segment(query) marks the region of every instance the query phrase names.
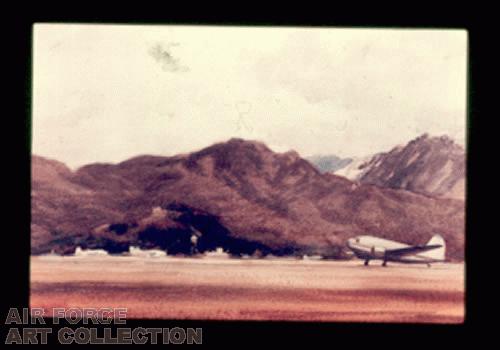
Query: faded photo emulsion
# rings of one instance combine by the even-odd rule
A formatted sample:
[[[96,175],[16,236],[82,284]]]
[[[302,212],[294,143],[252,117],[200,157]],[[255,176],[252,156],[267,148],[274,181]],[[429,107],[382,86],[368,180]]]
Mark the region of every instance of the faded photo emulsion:
[[[255,320],[392,323],[463,323],[465,312],[465,214],[467,90],[467,34],[466,30],[422,29],[268,27],[164,25],[42,24],[33,25],[30,306],[49,317],[57,310],[72,308],[107,310],[125,309],[130,319]],[[163,334],[176,340],[180,331]],[[185,331],[195,339],[201,335]]]

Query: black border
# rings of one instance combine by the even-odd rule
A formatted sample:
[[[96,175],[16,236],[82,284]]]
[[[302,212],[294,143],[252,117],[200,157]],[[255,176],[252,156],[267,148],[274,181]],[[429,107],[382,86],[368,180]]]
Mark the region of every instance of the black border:
[[[317,11],[313,17],[304,13],[297,15],[270,16],[264,10],[254,17],[236,16],[229,20],[207,15],[201,19],[188,16],[166,19],[158,13],[154,16],[137,13],[119,18],[114,13],[105,15],[100,12],[89,13],[77,8],[65,14],[48,11],[44,14],[18,16],[6,34],[12,39],[10,54],[12,62],[4,67],[13,79],[9,86],[8,103],[13,103],[7,119],[15,125],[4,128],[4,132],[14,139],[6,146],[7,159],[3,174],[12,177],[4,182],[9,193],[4,220],[8,225],[2,234],[6,238],[3,256],[3,303],[0,316],[2,322],[1,341],[5,340],[6,332],[3,321],[9,307],[21,308],[28,305],[29,297],[30,207],[30,170],[31,52],[32,24],[38,22],[64,22],[126,24],[176,24],[284,26],[329,27],[347,27],[467,29],[469,38],[469,91],[468,100],[469,120],[467,169],[466,262],[466,321],[460,325],[332,323],[220,321],[131,320],[127,320],[127,327],[147,326],[162,327],[203,327],[203,343],[208,344],[260,345],[281,344],[318,346],[321,340],[328,346],[338,346],[340,340],[344,344],[385,345],[403,340],[405,347],[409,341],[413,345],[430,346],[429,334],[448,344],[453,341],[459,343],[480,320],[477,305],[479,295],[477,288],[480,254],[479,237],[473,234],[479,226],[477,213],[480,208],[472,203],[478,204],[478,184],[477,165],[475,155],[478,151],[478,83],[481,65],[479,51],[482,36],[481,25],[463,17],[430,16],[426,10],[422,16],[407,17],[399,15],[374,18],[357,14],[348,18],[332,14],[333,9],[328,9],[328,13]]]

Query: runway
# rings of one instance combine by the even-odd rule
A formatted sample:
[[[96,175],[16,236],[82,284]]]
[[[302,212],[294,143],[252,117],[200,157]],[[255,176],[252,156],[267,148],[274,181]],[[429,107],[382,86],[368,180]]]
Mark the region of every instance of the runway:
[[[293,321],[450,323],[461,323],[464,319],[464,264],[436,264],[429,268],[424,265],[410,265],[390,264],[382,268],[378,262],[371,262],[370,266],[364,266],[362,261],[341,261],[265,260],[174,258],[145,258],[116,256],[92,257],[48,257],[39,256],[31,258],[31,276],[30,307],[42,307],[48,312],[56,307],[101,308],[106,307],[127,308],[127,318],[189,319],[212,320],[270,320]]]

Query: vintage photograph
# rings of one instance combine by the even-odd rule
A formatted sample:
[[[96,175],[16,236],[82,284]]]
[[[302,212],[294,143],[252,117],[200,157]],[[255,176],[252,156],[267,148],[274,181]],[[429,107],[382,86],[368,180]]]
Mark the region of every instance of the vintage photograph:
[[[467,30],[374,28],[37,23],[33,26],[32,87],[30,307],[52,312],[55,308],[124,308],[131,319],[190,320],[231,320],[445,324],[465,322],[465,229],[468,37]]]

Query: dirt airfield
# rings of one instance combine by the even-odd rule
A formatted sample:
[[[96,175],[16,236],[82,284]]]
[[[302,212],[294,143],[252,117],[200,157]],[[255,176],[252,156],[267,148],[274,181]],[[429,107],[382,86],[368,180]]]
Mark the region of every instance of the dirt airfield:
[[[127,318],[230,320],[271,320],[304,321],[444,323],[459,323],[464,321],[464,264],[436,264],[429,268],[424,265],[405,265],[389,263],[388,267],[381,267],[379,261],[372,261],[367,268],[358,260],[343,262],[332,261],[209,259],[183,258],[146,258],[113,256],[77,257],[37,256],[31,258],[30,307],[43,307],[48,314],[55,307],[100,308],[108,307],[127,308]]]

